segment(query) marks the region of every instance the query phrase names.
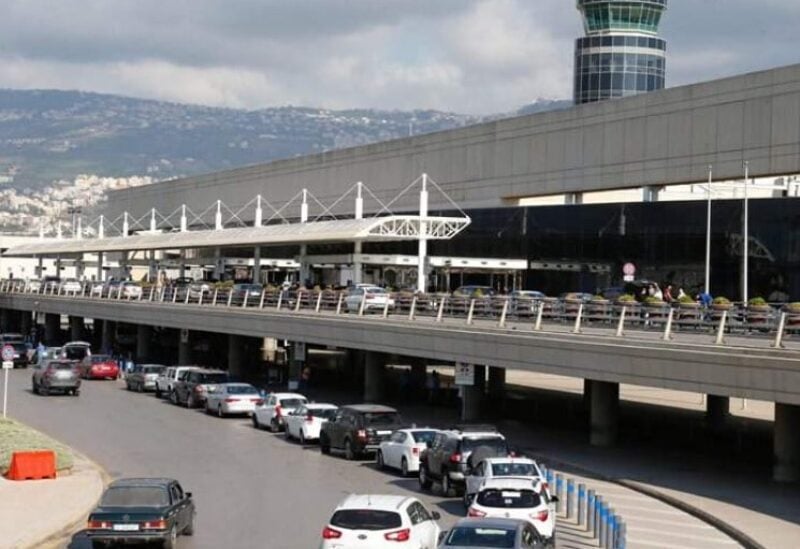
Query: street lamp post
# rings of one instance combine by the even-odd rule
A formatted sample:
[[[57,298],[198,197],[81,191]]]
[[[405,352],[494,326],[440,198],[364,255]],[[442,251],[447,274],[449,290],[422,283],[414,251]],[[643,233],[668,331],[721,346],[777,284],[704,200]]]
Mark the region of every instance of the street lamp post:
[[[713,166],[710,165],[708,175],[707,200],[706,240],[705,273],[705,293],[710,295],[711,245],[711,230],[712,202],[711,188],[713,175]]]
[[[748,300],[748,281],[749,259],[749,204],[748,193],[749,171],[749,161],[744,161],[744,193],[743,216],[743,237],[742,292],[743,302],[746,304]]]

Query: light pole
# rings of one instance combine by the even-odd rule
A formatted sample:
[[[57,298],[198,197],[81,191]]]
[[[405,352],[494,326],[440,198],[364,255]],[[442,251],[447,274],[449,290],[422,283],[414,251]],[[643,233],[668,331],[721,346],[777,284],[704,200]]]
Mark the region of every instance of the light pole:
[[[713,166],[709,165],[707,195],[707,209],[706,232],[706,244],[705,267],[705,293],[710,295],[711,245],[711,229],[712,201],[711,189],[713,173]]]
[[[749,205],[748,192],[749,170],[749,161],[744,161],[744,194],[743,217],[743,237],[742,292],[743,302],[746,304],[748,300],[748,279],[749,257]]]

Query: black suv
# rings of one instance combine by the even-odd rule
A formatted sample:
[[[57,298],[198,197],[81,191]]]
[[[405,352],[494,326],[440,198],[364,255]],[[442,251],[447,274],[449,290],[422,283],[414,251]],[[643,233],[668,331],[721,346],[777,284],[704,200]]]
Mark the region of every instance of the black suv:
[[[438,433],[429,448],[424,449],[420,457],[419,482],[422,489],[429,490],[434,480],[440,482],[445,496],[450,496],[452,492],[459,496],[465,488],[465,477],[475,463],[488,457],[503,457],[511,454],[506,439],[493,426],[483,425],[463,425]]]
[[[386,406],[369,404],[343,406],[338,409],[334,418],[323,424],[320,436],[320,446],[322,454],[329,454],[332,449],[339,449],[344,451],[346,459],[353,460],[378,449],[381,442],[388,439],[392,432],[402,427],[402,420],[400,415],[395,409]]]
[[[192,408],[198,406],[204,406],[209,385],[225,383],[229,382],[229,377],[227,373],[219,370],[203,369],[182,371],[174,385],[170,398],[173,404],[185,404],[187,408]]]

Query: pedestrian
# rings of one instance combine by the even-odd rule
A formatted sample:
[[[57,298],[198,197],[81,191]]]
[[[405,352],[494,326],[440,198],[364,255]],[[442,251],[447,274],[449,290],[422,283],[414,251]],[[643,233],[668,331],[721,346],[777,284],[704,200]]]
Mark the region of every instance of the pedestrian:
[[[670,303],[675,300],[674,299],[672,293],[672,285],[668,284],[665,289],[663,293],[663,300],[668,303]]]
[[[686,297],[687,297],[687,295],[682,287],[680,287],[678,291],[678,295],[677,298],[679,301]]]
[[[707,308],[711,306],[713,299],[711,295],[707,292],[704,291],[698,295],[697,299],[703,306]]]
[[[305,366],[301,372],[299,389],[302,391],[306,391],[308,389],[311,375],[311,370],[309,366]]]
[[[654,284],[653,287],[653,296],[656,300],[663,301],[664,296],[662,291],[658,285],[659,284]]]

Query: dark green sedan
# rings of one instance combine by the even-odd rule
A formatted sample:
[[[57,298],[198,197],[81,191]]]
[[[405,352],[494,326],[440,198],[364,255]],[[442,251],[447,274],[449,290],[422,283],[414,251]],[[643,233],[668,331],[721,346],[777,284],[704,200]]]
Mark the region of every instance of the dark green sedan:
[[[175,549],[178,535],[192,535],[194,528],[195,508],[191,492],[185,492],[176,480],[164,478],[132,478],[117,480],[110,484],[104,493],[98,506],[89,516],[86,532],[94,548],[118,546],[119,544],[156,542],[166,549]]]

